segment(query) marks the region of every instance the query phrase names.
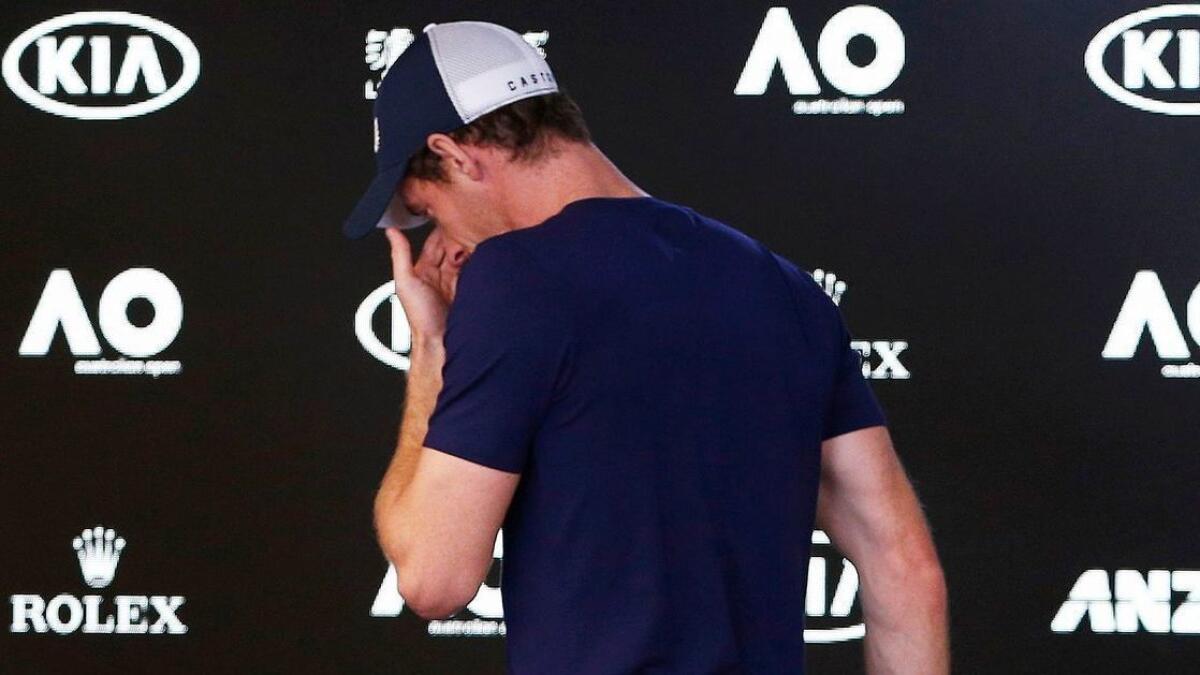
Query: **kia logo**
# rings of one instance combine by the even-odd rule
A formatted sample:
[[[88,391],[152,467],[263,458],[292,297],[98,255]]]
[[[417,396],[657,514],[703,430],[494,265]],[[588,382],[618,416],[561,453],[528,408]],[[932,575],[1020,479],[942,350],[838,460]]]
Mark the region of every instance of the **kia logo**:
[[[1085,54],[1085,66],[1088,76],[1101,91],[1119,102],[1144,111],[1173,115],[1200,115],[1200,101],[1163,100],[1153,97],[1152,91],[1200,93],[1200,24],[1184,29],[1158,27],[1148,30],[1138,28],[1153,21],[1183,17],[1200,17],[1200,4],[1181,4],[1160,6],[1132,13],[1105,26],[1088,44]],[[1103,61],[1105,51],[1120,37],[1121,67],[1120,83],[1105,69]],[[1178,59],[1163,58],[1164,51],[1171,46],[1178,51]]]
[[[84,120],[114,120],[142,115],[161,109],[182,97],[197,81],[200,68],[199,54],[193,42],[179,30],[153,18],[128,12],[90,11],[69,14],[41,22],[20,34],[5,51],[2,63],[3,78],[15,95],[37,109],[60,116]],[[160,46],[168,46],[177,52],[182,64],[182,71],[178,79],[168,86],[159,51]],[[31,58],[33,82],[26,80],[21,71],[21,58],[31,48],[35,52]],[[145,98],[133,92],[140,81],[151,98],[112,105],[114,97]],[[76,58],[86,50],[89,67],[82,71],[77,67]],[[114,26],[113,34],[97,33],[93,26]],[[81,104],[86,96],[103,97],[96,105]],[[91,28],[73,35],[70,28]]]

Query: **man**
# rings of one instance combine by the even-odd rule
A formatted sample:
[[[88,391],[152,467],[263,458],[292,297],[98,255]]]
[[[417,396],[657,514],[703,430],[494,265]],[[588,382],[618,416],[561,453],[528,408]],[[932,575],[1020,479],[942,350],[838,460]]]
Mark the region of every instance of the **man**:
[[[839,310],[809,274],[748,236],[690,209],[650,196],[624,176],[593,144],[578,108],[558,87],[548,65],[512,31],[486,22],[429,25],[384,77],[376,103],[379,174],[343,228],[352,237],[383,225],[391,245],[395,285],[414,336],[399,443],[376,497],[375,520],[380,547],[397,570],[398,590],[409,608],[426,619],[451,617],[475,596],[491,565],[495,538],[503,525],[502,589],[509,671],[518,674],[802,673],[804,602],[811,533],[815,522],[859,569],[868,672],[937,674],[948,672],[946,596],[942,573],[921,509],[891,444],[883,412],[866,382]],[[435,223],[416,264],[402,230],[428,221]]]

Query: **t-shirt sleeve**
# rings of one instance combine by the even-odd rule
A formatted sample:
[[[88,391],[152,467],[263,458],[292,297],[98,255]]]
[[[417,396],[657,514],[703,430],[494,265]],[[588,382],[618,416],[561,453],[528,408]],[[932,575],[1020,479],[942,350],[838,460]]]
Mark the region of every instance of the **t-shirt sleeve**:
[[[862,372],[863,357],[861,353],[850,345],[851,337],[840,308],[821,290],[822,301],[829,316],[834,336],[835,373],[831,396],[822,431],[822,440],[867,427],[888,424],[882,407]]]
[[[569,354],[571,330],[564,307],[552,284],[523,250],[509,242],[484,240],[460,271],[454,299],[449,308],[444,339],[446,357],[442,371],[443,383],[428,424],[424,446],[502,471],[520,473],[526,464],[532,442],[554,396]]]

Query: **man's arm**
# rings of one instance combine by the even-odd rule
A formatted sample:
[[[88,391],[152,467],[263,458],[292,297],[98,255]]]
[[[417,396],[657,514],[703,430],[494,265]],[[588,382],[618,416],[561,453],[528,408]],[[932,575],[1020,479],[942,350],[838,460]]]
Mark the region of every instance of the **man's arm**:
[[[450,617],[475,597],[490,567],[497,533],[514,494],[519,474],[484,466],[423,445],[443,383],[442,374],[446,360],[446,312],[455,295],[458,273],[440,230],[435,230],[426,240],[419,262],[414,266],[408,239],[393,227],[385,231],[390,241],[396,287],[413,335],[404,407],[395,454],[384,476],[374,502],[374,523],[381,550],[396,568],[398,591],[412,610],[425,619]]]
[[[385,554],[393,547],[385,544],[385,538],[389,540],[395,528],[380,528],[383,519],[391,515],[391,508],[412,479],[428,425],[428,420],[441,387],[441,369],[445,359],[444,345],[440,336],[427,337],[413,336],[403,409],[396,450],[381,483],[375,502],[375,523]]]
[[[937,675],[949,672],[947,591],[942,571],[919,501],[895,453],[887,426],[875,425],[836,436],[822,442],[822,466],[816,525],[827,532],[833,544],[854,563],[860,574],[860,592],[866,629],[864,646],[867,672],[871,675]]]
[[[398,590],[408,606],[425,620],[452,616],[475,597],[491,565],[495,540],[519,479],[519,474],[489,468],[422,445],[442,382],[440,372],[446,355],[441,338],[414,338],[398,446],[375,499],[374,512],[376,530],[381,549],[396,568]]]

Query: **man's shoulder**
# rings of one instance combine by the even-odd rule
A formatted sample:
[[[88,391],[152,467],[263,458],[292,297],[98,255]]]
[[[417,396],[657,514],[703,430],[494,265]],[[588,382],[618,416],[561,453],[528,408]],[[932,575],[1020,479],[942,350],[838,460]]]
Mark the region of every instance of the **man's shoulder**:
[[[509,288],[523,288],[539,285],[538,280],[545,278],[545,271],[530,250],[513,236],[517,231],[512,231],[490,237],[477,245],[460,272],[459,284],[465,283],[470,287],[485,286],[490,287],[501,286]]]
[[[817,280],[813,272],[801,266],[786,256],[768,249],[772,259],[792,293],[798,311],[804,319],[805,331],[814,334],[828,336],[836,332],[837,327],[842,325],[841,311],[838,305]]]
[[[764,247],[787,282],[798,294],[809,300],[816,299],[818,295],[827,298],[815,279],[812,272],[801,266],[791,259],[764,246]]]
[[[559,319],[568,314],[566,308],[570,304],[567,291],[559,276],[545,261],[542,250],[511,235],[520,231],[512,231],[489,238],[478,244],[460,272],[451,309],[460,322],[466,314],[472,315],[470,321],[486,323],[511,322],[539,323],[550,318]],[[461,307],[454,313],[455,304]]]
[[[770,254],[776,263],[787,276],[798,281],[804,280],[813,281],[811,273],[807,270],[801,267],[791,259],[777,252],[770,249],[766,249]]]

